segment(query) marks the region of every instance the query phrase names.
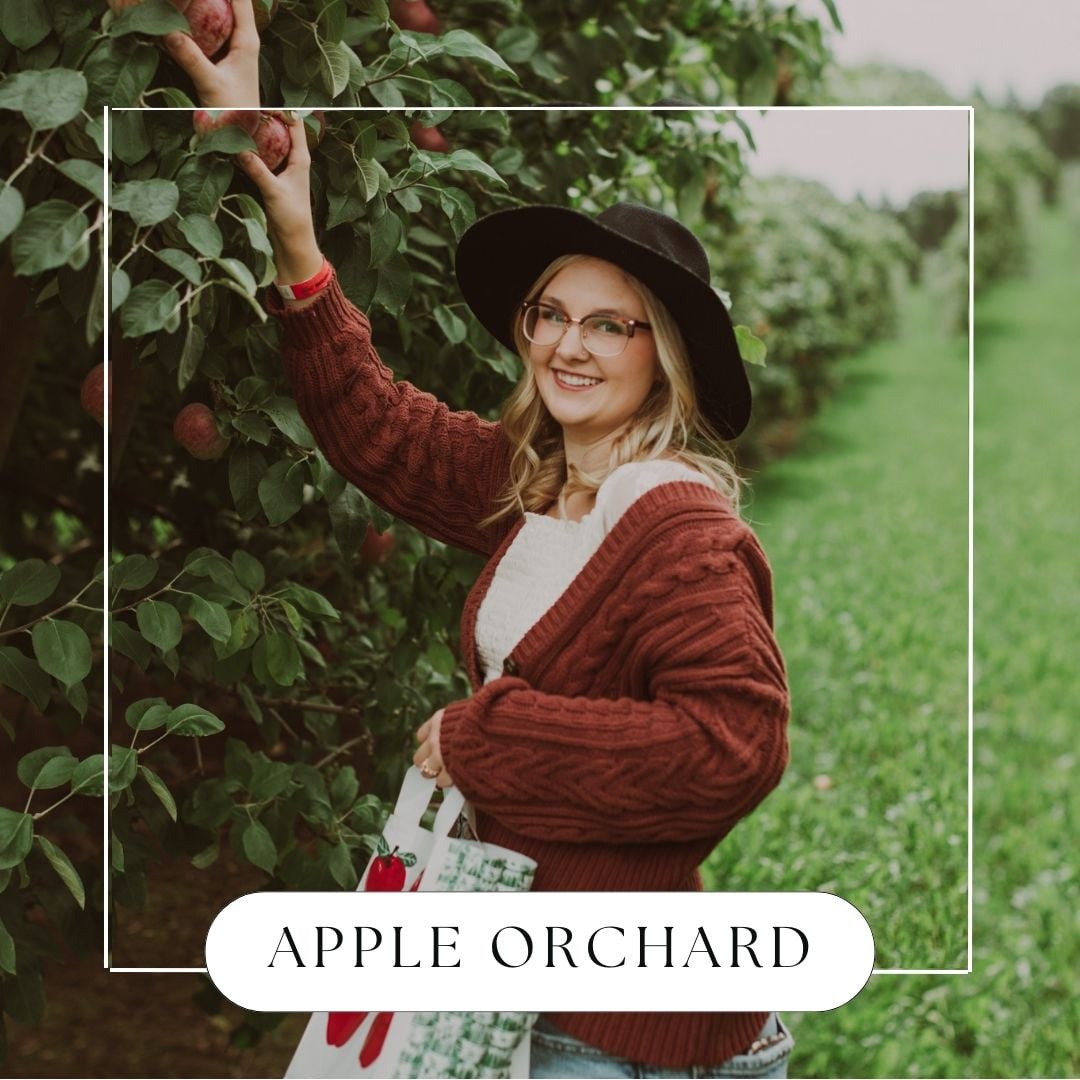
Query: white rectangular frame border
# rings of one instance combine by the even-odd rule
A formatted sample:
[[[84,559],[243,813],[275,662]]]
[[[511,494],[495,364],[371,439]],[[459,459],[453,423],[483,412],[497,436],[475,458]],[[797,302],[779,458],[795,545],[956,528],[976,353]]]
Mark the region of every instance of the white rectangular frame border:
[[[967,844],[967,966],[961,969],[873,969],[872,975],[965,975],[973,973],[973,890],[974,826],[973,822],[974,760],[973,694],[974,686],[974,549],[974,188],[975,107],[968,105],[944,106],[764,106],[756,111],[966,111],[968,115],[968,576],[967,603],[967,711],[968,733],[967,788],[968,793]],[[105,781],[102,834],[103,868],[103,966],[111,973],[163,973],[206,974],[206,967],[113,967],[109,961],[109,803],[107,786],[110,731],[108,653],[107,648],[103,676],[103,699],[105,703],[103,746]],[[684,111],[729,112],[753,110],[752,106],[708,106],[698,105],[597,107],[596,106],[553,106],[541,109],[529,106],[506,106],[500,111]],[[183,108],[155,109],[104,109],[106,180],[103,205],[106,223],[109,219],[109,198],[111,178],[110,113],[130,111],[191,111]],[[109,441],[105,440],[103,473],[105,577],[104,594],[108,597],[109,506],[107,481],[110,474]],[[110,276],[107,265],[103,277],[104,312],[103,351],[106,362],[109,354]],[[342,112],[387,111],[376,107],[328,107],[325,111]],[[110,394],[105,395],[103,424],[108,431]],[[458,108],[453,111],[487,111],[491,107]]]

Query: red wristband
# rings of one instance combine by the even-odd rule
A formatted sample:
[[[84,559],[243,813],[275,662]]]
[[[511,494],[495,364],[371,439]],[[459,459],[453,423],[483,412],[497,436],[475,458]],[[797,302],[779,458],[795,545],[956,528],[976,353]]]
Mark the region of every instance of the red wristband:
[[[304,281],[290,285],[283,285],[275,282],[275,286],[282,297],[292,300],[301,300],[313,296],[325,287],[330,281],[334,274],[334,270],[328,259],[324,257],[323,265],[315,275]]]

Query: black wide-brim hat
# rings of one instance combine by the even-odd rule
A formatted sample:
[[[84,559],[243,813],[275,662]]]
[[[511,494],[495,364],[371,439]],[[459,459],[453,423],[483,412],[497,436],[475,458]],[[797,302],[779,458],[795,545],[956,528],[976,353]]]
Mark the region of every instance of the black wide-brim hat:
[[[501,343],[516,351],[513,335],[515,319],[529,288],[554,259],[565,254],[583,254],[609,261],[639,279],[662,301],[682,333],[692,365],[699,409],[723,438],[732,439],[745,430],[751,412],[751,390],[728,311],[711,285],[707,254],[695,236],[674,218],[641,205],[620,202],[593,218],[581,212],[558,206],[534,206],[497,211],[476,221],[462,236],[456,255],[456,273],[463,297],[479,320]]]

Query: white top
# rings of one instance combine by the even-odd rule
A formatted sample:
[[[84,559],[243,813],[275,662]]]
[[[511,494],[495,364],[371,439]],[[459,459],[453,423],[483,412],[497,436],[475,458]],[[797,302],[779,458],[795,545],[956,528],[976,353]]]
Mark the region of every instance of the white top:
[[[628,507],[653,486],[672,481],[708,482],[700,471],[669,458],[625,463],[609,473],[598,490],[594,507],[579,522],[526,511],[526,521],[500,561],[478,612],[475,637],[485,684],[501,676],[504,659],[565,591]]]

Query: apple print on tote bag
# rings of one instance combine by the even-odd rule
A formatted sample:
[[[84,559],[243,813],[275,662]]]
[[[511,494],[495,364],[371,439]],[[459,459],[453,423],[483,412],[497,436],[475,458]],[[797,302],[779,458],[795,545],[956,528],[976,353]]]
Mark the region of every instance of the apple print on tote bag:
[[[529,1076],[529,1037],[536,1013],[422,1012],[372,1012],[313,1013],[286,1074],[286,1078],[379,1077],[383,1078],[468,1077],[512,1078]],[[503,847],[449,835],[466,806],[457,788],[446,788],[431,831],[419,824],[435,789],[435,780],[424,778],[415,765],[408,770],[393,811],[385,825],[376,850],[362,876],[357,891],[528,891],[537,867],[533,860]]]

